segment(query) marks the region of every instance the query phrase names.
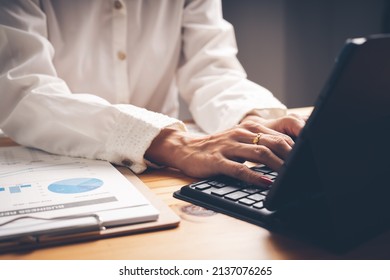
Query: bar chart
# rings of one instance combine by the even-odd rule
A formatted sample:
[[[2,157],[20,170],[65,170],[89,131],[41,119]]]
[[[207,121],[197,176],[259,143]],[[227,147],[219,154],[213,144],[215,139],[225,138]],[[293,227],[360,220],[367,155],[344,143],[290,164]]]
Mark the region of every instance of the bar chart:
[[[23,184],[21,185],[15,185],[7,187],[4,187],[0,186],[0,193],[3,192],[7,191],[8,188],[9,193],[13,194],[17,193],[21,193],[23,189],[27,188],[31,188],[33,186],[30,184]]]

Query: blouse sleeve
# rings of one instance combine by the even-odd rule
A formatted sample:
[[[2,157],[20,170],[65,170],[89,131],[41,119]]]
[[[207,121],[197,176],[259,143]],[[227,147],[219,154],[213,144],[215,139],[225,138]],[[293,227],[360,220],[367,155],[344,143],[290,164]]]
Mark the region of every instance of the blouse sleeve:
[[[226,129],[235,125],[249,112],[256,110],[262,110],[273,111],[272,116],[284,115],[286,107],[265,88],[248,80],[245,72],[236,57],[237,49],[234,32],[232,25],[223,19],[222,14],[221,1],[211,0],[192,0],[185,3],[182,26],[183,46],[180,68],[178,72],[178,85],[183,98],[189,105],[190,110],[196,123],[204,130],[210,133]]]
[[[20,144],[41,149],[53,153],[72,156],[106,160],[114,163],[128,166],[135,172],[141,172],[147,167],[143,156],[146,150],[163,127],[174,126],[180,129],[185,129],[184,125],[178,120],[131,105],[113,105],[105,100],[90,93],[71,93],[65,81],[59,78],[53,63],[54,50],[47,38],[47,30],[45,14],[34,1],[14,0],[1,2],[0,20],[0,128],[10,137]]]

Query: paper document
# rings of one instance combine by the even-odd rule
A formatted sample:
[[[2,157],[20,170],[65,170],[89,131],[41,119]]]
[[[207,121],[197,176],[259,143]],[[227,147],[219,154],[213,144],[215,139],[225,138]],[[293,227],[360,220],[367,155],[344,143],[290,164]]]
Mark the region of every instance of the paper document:
[[[29,234],[49,233],[60,229],[73,230],[87,229],[93,225],[104,226],[112,226],[157,220],[159,213],[143,195],[115,168],[109,162],[68,157],[50,154],[37,150],[16,146],[0,148],[0,239]]]

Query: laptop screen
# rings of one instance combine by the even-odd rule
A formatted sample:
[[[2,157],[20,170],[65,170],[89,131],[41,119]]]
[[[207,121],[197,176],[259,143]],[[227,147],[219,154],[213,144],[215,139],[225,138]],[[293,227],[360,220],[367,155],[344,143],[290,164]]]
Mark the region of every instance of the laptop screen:
[[[336,213],[339,208],[344,208],[351,203],[348,197],[353,197],[358,200],[365,201],[365,194],[368,190],[378,188],[383,191],[382,183],[387,181],[385,177],[390,170],[390,36],[381,35],[371,37],[348,40],[337,59],[333,70],[322,92],[318,98],[313,112],[309,118],[290,155],[286,161],[265,201],[266,209],[273,210],[281,209],[296,203],[301,203],[314,197],[321,197]]]

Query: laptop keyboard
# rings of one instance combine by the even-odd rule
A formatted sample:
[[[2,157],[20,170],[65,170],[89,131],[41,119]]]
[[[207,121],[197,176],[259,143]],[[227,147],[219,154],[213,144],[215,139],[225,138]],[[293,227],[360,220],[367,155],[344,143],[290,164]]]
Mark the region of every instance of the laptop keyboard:
[[[242,218],[248,217],[249,220],[254,219],[255,224],[258,224],[259,216],[268,216],[273,213],[264,207],[264,200],[268,192],[270,187],[266,188],[260,188],[232,178],[222,176],[217,178],[193,183],[181,188],[180,193],[188,199],[191,202],[207,208],[235,216],[239,215]],[[275,180],[277,173],[264,165],[260,165],[251,168],[251,169],[261,173],[273,181]]]

